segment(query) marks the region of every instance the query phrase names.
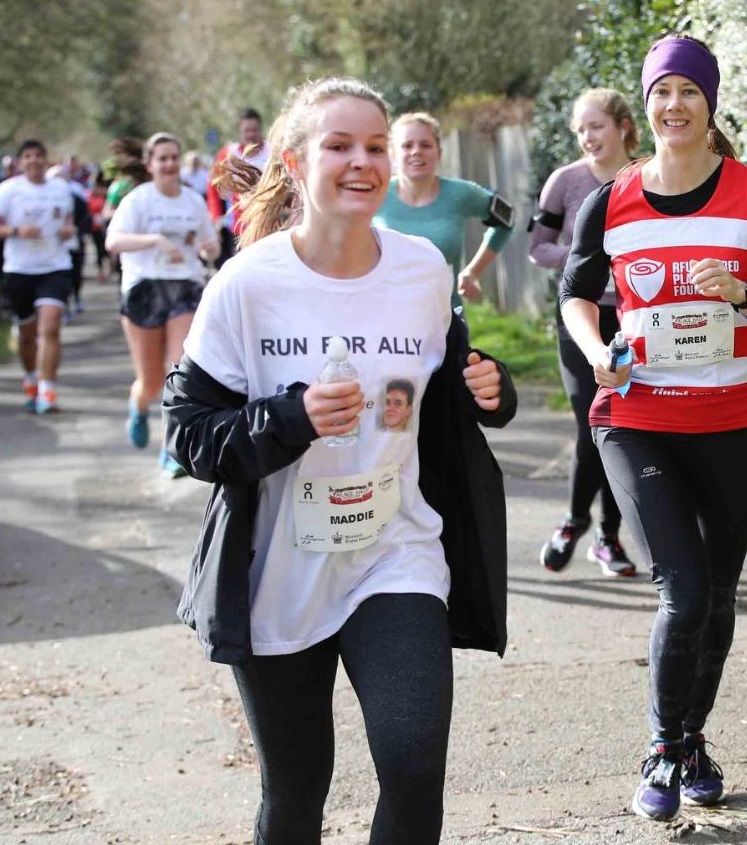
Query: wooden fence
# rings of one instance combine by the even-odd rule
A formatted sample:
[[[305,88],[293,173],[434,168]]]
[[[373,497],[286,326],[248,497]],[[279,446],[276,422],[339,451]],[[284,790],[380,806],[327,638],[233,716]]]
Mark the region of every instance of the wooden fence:
[[[496,260],[484,274],[481,280],[484,292],[490,301],[502,311],[527,313],[536,316],[548,310],[548,304],[552,297],[548,271],[534,266],[527,258],[529,242],[527,224],[535,210],[536,201],[529,156],[529,127],[525,125],[498,127],[493,139],[486,139],[471,131],[454,130],[443,139],[442,172],[444,176],[467,179],[498,191],[516,207],[516,223],[514,233]],[[472,221],[468,227],[465,245],[465,255],[472,255],[480,243],[485,230],[479,221]]]

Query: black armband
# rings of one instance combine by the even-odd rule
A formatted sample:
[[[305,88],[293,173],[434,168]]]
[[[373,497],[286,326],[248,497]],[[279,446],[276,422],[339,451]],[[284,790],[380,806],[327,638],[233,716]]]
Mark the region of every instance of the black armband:
[[[556,214],[540,208],[531,219],[527,231],[531,231],[536,223],[538,223],[548,228],[560,231],[563,227],[564,218],[565,214]]]

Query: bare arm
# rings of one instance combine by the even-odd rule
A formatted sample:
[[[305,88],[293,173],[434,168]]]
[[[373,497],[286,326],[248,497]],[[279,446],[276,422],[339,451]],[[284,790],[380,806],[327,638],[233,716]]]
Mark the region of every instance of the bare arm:
[[[482,273],[494,259],[497,253],[493,250],[483,241],[471,260],[458,275],[458,292],[469,301],[477,301],[482,297],[482,292],[479,278]]]
[[[178,261],[184,260],[180,250],[164,235],[156,233],[131,233],[115,231],[110,231],[106,238],[106,248],[109,253],[116,253],[136,251],[157,247],[167,254],[171,260]]]

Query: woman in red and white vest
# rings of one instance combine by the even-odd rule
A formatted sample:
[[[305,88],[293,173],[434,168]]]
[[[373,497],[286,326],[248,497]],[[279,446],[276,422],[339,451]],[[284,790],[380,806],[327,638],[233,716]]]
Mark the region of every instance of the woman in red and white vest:
[[[747,168],[737,162],[733,148],[714,123],[720,77],[716,58],[703,43],[685,36],[669,36],[653,44],[643,64],[642,83],[647,116],[655,138],[655,155],[630,165],[612,182],[591,194],[580,210],[561,289],[562,318],[593,369],[599,389],[589,418],[614,495],[659,591],[660,604],[650,638],[650,723],[653,736],[633,803],[636,814],[665,821],[677,815],[681,801],[702,805],[716,803],[723,794],[723,772],[707,753],[703,729],[714,703],[734,631],[736,590],[747,548],[747,510],[742,502],[747,463]],[[617,306],[623,331],[634,352],[632,365],[613,367],[598,327],[598,306],[611,267],[615,279]],[[618,390],[630,380],[629,392]]]

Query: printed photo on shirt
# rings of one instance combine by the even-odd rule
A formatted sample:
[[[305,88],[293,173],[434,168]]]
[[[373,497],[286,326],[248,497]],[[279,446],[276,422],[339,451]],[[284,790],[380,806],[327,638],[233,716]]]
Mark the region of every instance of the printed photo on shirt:
[[[388,382],[385,389],[380,420],[380,427],[384,430],[392,432],[404,432],[409,430],[413,409],[415,386],[410,380],[403,378],[395,378]]]

